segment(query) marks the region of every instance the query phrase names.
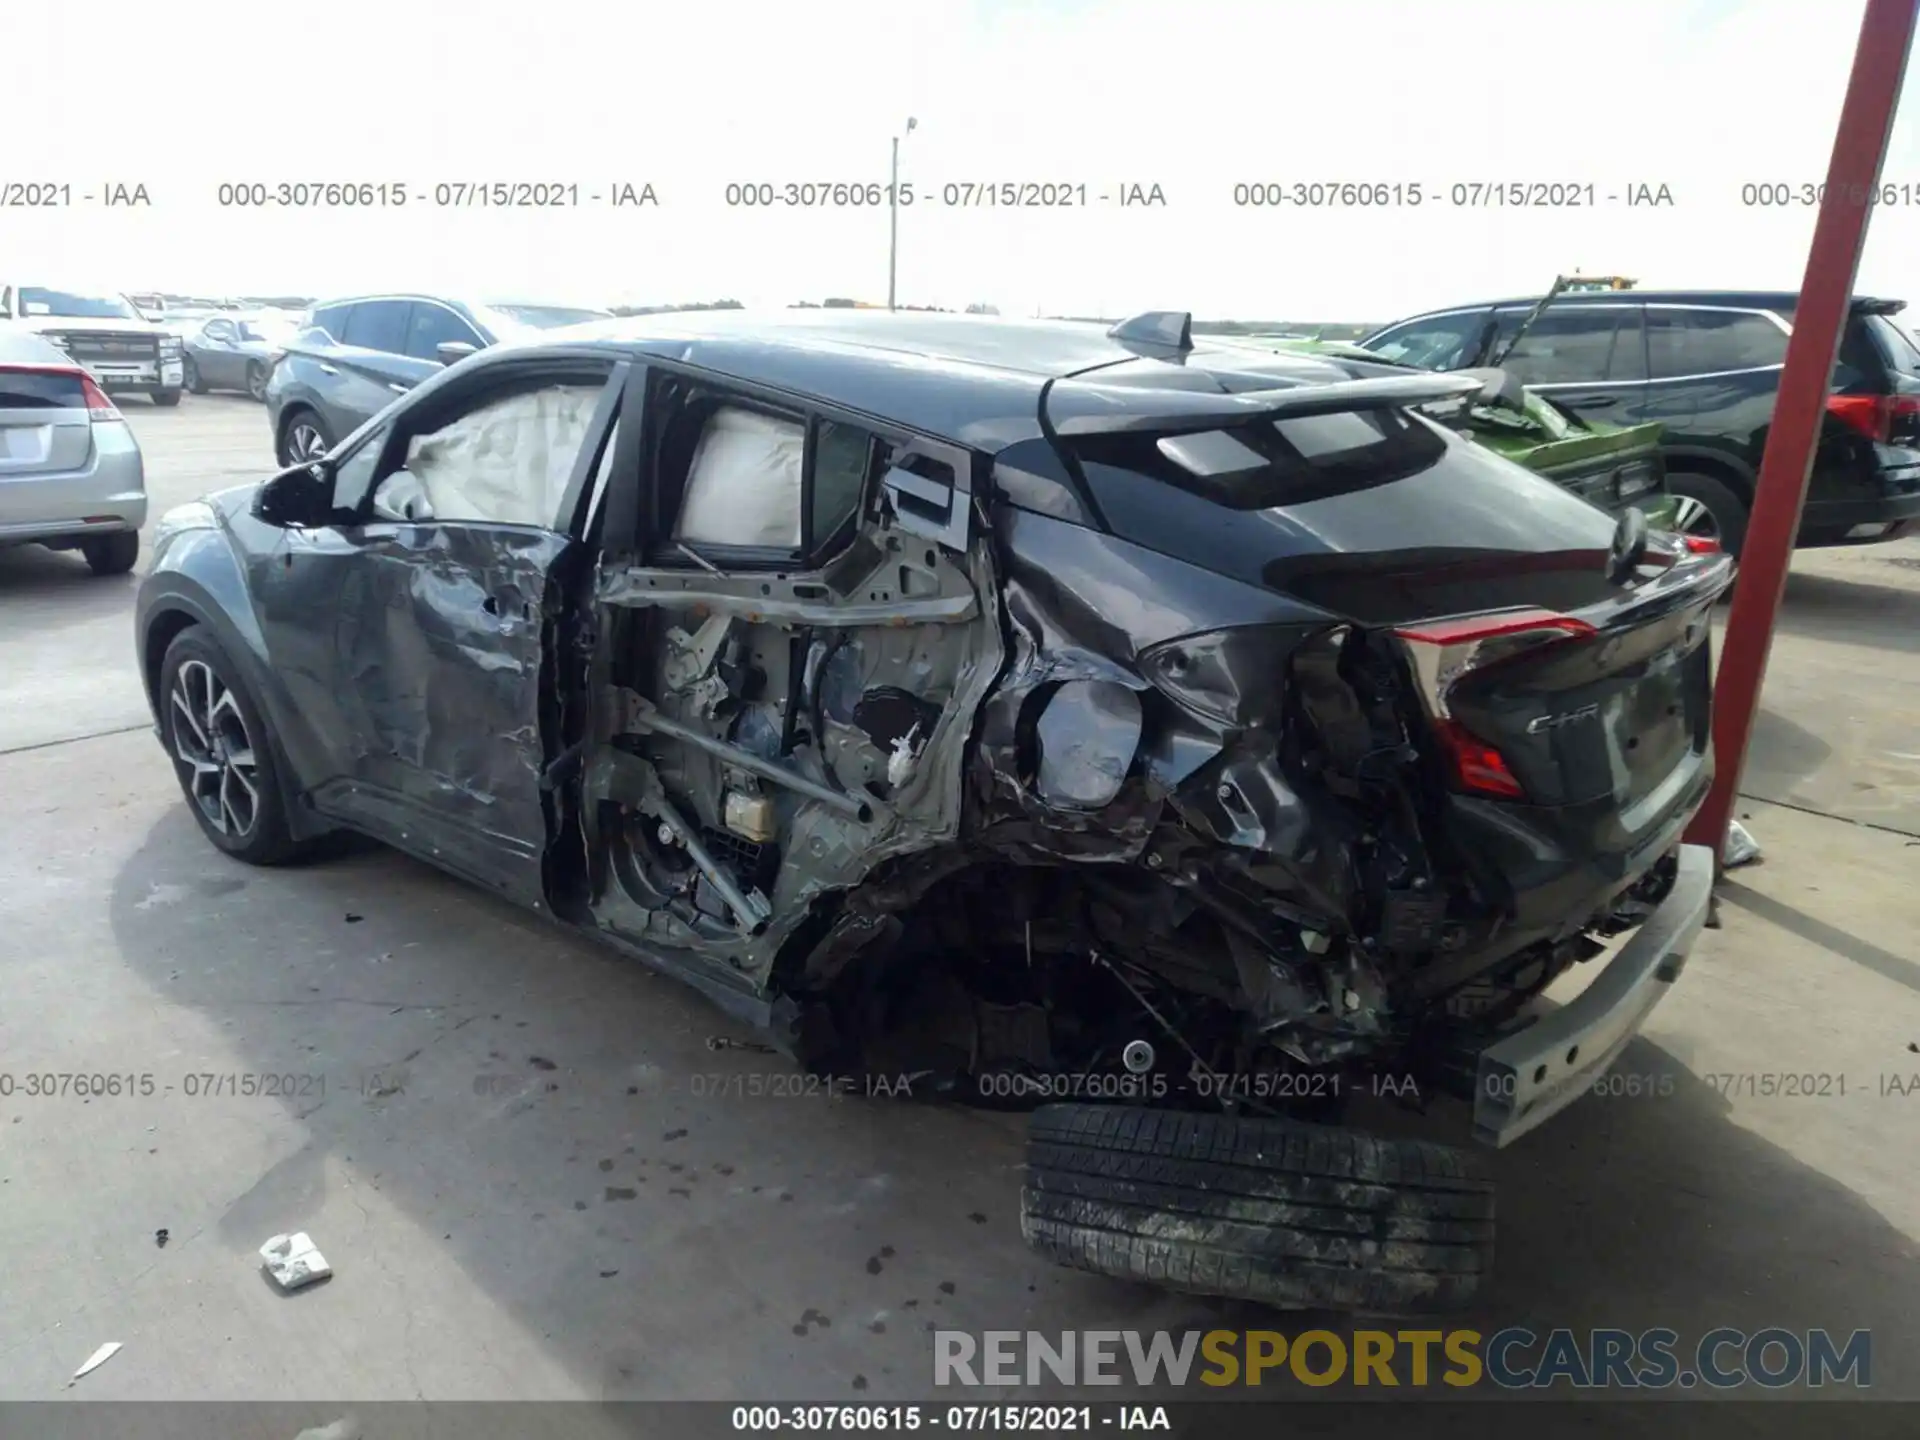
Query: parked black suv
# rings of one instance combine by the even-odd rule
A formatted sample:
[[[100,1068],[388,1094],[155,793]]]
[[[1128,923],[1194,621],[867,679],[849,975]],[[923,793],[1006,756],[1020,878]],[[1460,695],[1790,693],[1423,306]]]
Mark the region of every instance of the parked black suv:
[[[1681,522],[1691,533],[1713,537],[1736,556],[1741,548],[1798,296],[1791,292],[1713,291],[1574,292],[1553,301],[1500,362],[1533,388],[1584,416],[1616,423],[1660,421],[1671,492],[1683,498]],[[1905,308],[1903,301],[1855,298],[1840,350],[1797,543],[1802,547],[1888,540],[1912,529],[1920,514],[1920,347],[1892,318]],[[1362,343],[1390,358],[1440,371],[1487,363],[1507,345],[1538,298],[1485,303],[1432,312],[1383,327]]]
[[[611,318],[609,311],[539,303],[470,301],[415,294],[362,296],[315,305],[304,318],[299,331],[273,358],[265,391],[276,454],[284,465],[323,453],[401,395],[454,361],[508,339],[570,325]]]

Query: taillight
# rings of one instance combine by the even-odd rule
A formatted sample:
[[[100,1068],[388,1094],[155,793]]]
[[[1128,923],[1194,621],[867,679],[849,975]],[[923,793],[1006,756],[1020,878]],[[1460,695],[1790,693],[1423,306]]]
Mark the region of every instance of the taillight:
[[[1524,799],[1526,793],[1498,748],[1467,730],[1450,712],[1448,694],[1462,676],[1543,646],[1590,637],[1597,632],[1589,622],[1557,612],[1536,608],[1519,609],[1440,619],[1397,628],[1394,633],[1404,646],[1452,785],[1461,791],[1504,799]]]
[[[1434,732],[1439,740],[1453,780],[1458,788],[1470,792],[1508,799],[1525,799],[1525,792],[1497,748],[1479,739],[1454,720],[1444,719],[1434,722]]]
[[[121,421],[124,417],[90,374],[80,371],[80,377],[84,400],[91,420],[95,422],[108,422]]]
[[[1512,610],[1434,620],[1399,628],[1394,632],[1403,639],[1429,645],[1454,646],[1519,636],[1537,636],[1542,639],[1591,636],[1595,628],[1585,621],[1556,612],[1534,608],[1521,608]]]
[[[1890,443],[1895,421],[1920,416],[1920,396],[1906,395],[1831,395],[1827,401],[1827,413],[1879,444]]]

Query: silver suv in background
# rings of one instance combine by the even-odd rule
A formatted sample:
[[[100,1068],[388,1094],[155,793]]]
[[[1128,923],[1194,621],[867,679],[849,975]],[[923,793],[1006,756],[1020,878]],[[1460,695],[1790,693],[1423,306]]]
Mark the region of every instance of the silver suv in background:
[[[331,301],[308,310],[300,330],[274,359],[265,391],[276,456],[284,467],[321,455],[401,395],[455,361],[502,342],[564,327],[613,318],[607,310],[523,301],[480,302],[416,294],[390,294]]]
[[[177,406],[183,389],[182,347],[179,335],[145,316],[126,296],[111,291],[0,283],[0,320],[10,320],[39,334],[91,374],[98,385],[109,395],[132,393],[147,395],[157,406]]]
[[[142,454],[128,424],[92,375],[45,339],[19,326],[0,324],[0,548],[28,543],[81,551],[95,575],[112,575],[130,571],[139,555],[139,529],[148,513]]]

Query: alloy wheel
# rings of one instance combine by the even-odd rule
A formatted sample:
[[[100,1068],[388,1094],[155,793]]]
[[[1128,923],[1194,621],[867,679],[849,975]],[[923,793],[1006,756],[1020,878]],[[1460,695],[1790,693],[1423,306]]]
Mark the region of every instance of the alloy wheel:
[[[310,422],[302,420],[295,423],[290,430],[288,440],[288,459],[291,464],[300,464],[320,457],[325,451],[325,443],[317,427]]]
[[[253,743],[233,692],[203,660],[188,659],[175,672],[170,699],[170,725],[175,755],[189,771],[187,791],[207,822],[220,834],[241,840],[251,832],[259,817],[259,774]]]
[[[248,369],[248,393],[255,401],[264,401],[266,397],[267,377],[265,370],[256,364]]]
[[[1718,519],[1710,508],[1697,498],[1683,495],[1676,497],[1674,516],[1675,528],[1682,534],[1716,540],[1721,539],[1721,528]]]

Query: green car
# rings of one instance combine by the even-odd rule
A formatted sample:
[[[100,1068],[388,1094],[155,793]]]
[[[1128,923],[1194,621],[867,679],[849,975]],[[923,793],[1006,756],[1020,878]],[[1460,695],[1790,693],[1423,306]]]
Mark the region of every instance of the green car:
[[[1631,426],[1615,426],[1584,419],[1523,386],[1505,370],[1489,369],[1461,372],[1486,378],[1487,386],[1468,406],[1427,407],[1481,444],[1613,513],[1629,507],[1644,511],[1653,529],[1673,529],[1678,498],[1668,495],[1659,444],[1663,427],[1658,422]],[[1233,337],[1233,343],[1320,355],[1379,367],[1410,368],[1351,342],[1250,335]]]

